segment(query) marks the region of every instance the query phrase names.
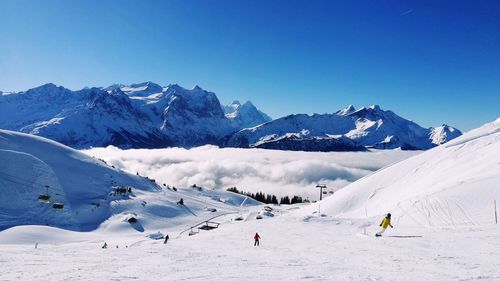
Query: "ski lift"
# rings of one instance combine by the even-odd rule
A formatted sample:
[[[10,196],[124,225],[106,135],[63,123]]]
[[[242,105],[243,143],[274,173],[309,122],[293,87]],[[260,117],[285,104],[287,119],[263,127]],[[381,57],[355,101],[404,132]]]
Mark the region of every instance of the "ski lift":
[[[51,206],[55,209],[63,210],[62,209],[64,208],[64,204],[62,203],[55,203]]]
[[[48,204],[51,203],[50,200],[51,196],[48,194],[48,190],[49,186],[45,185],[45,193],[41,194],[39,194],[38,198],[39,202]]]
[[[195,235],[199,233],[199,230],[193,230],[193,228],[191,228],[189,233],[187,234],[190,236]]]

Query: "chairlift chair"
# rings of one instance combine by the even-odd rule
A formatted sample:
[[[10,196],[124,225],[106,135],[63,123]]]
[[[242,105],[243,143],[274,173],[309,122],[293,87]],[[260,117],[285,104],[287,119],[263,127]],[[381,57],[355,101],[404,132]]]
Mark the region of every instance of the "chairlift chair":
[[[62,203],[55,203],[51,206],[55,209],[62,210],[64,208],[64,204]]]
[[[46,185],[45,188],[45,193],[39,194],[38,198],[39,202],[48,204],[51,203],[50,200],[51,196],[48,193],[48,187],[50,187]]]
[[[51,199],[50,195],[46,194],[40,194],[38,197],[39,202],[49,204],[50,202],[50,197]]]

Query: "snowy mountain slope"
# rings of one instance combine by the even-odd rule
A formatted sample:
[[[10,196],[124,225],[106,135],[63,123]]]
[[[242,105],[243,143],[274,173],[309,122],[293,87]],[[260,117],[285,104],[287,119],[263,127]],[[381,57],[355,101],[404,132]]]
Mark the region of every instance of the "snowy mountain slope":
[[[493,209],[493,199],[500,200],[500,118],[493,122],[471,131],[460,137],[450,142],[408,159],[354,182],[332,196],[327,198],[321,202],[321,211],[338,217],[363,218],[367,215],[381,217],[384,213],[391,212],[395,223],[399,225],[408,225],[426,227],[454,225],[475,225],[488,224],[494,222]],[[315,207],[311,206],[305,212],[313,211]]]
[[[400,147],[404,149],[428,149],[434,146],[429,138],[430,129],[424,129],[414,122],[404,119],[390,111],[383,110],[377,105],[373,105],[368,107],[364,107],[348,115],[355,123],[356,128],[345,135],[363,145],[381,149]]]
[[[449,126],[445,124],[442,125],[434,128],[431,128],[430,138],[431,138],[433,144],[439,145],[443,144],[462,135],[462,133],[457,129]]]
[[[343,151],[368,151],[365,147],[357,144],[350,139],[344,136],[314,137],[305,137],[300,134],[287,133],[283,136],[278,136],[280,137],[260,141],[250,146],[250,147],[259,148],[280,150],[301,151],[316,151],[320,152]]]
[[[355,112],[356,110],[354,106],[353,105],[349,105],[341,109],[336,112],[335,113],[335,114],[345,116]]]
[[[0,200],[0,230],[13,225],[34,224],[46,224],[71,229],[84,230],[93,229],[110,215],[110,205],[113,198],[109,198],[109,193],[118,186],[124,186],[131,187],[135,190],[145,190],[152,191],[158,189],[156,185],[142,178],[130,175],[107,166],[100,161],[89,157],[82,153],[47,139],[15,132],[0,130],[0,179],[2,196]],[[41,194],[46,194],[47,190],[51,198],[51,204],[40,203],[37,197]],[[57,210],[52,207],[52,203],[64,203],[64,210]]]
[[[130,234],[125,232],[97,231],[88,233],[72,232],[41,226],[25,226],[13,228],[0,232],[0,242],[2,249],[2,278],[6,280],[100,280],[103,276],[115,280],[313,280],[378,280],[382,281],[461,280],[487,281],[500,279],[498,243],[498,227],[479,227],[451,228],[434,231],[426,229],[419,237],[385,237],[379,238],[363,235],[358,221],[324,217],[291,217],[282,205],[279,209],[280,215],[270,219],[243,221],[226,221],[215,230],[203,231],[196,235],[182,235],[170,228],[161,228],[161,233],[171,236],[167,244],[160,240],[149,239],[145,236],[155,232]],[[257,231],[261,237],[260,246],[253,246],[253,236]],[[403,229],[402,233],[411,234],[417,229]],[[105,241],[108,246],[107,250],[101,248]]]
[[[238,110],[232,118],[226,118],[220,104],[215,94],[204,90],[197,86],[190,90],[174,85],[163,87],[150,81],[138,84],[126,85],[117,84],[104,88],[87,88],[77,91],[72,91],[63,87],[58,87],[53,84],[47,84],[21,93],[4,93],[0,95],[0,128],[44,136],[77,148],[112,145],[125,148],[134,147],[151,148],[173,146],[184,146],[188,147],[206,144],[218,144],[221,138],[230,133],[242,129],[245,124],[255,125],[262,119],[257,116],[265,116],[249,103]]]
[[[140,145],[155,147],[169,142],[167,137],[160,134],[159,130],[151,126],[147,115],[137,110],[132,104],[128,96],[119,90],[107,92],[97,88],[85,89],[78,91],[71,91],[62,87],[57,87],[51,83],[28,91],[0,97],[0,128],[9,129],[42,136],[76,147],[102,146],[112,144],[123,147],[132,147]]]
[[[273,120],[266,114],[257,109],[249,100],[242,105],[237,99],[228,105],[222,107],[226,117],[231,121],[231,125],[236,128],[246,128],[253,127]]]
[[[35,224],[53,226],[71,230],[86,231],[96,229],[132,232],[156,229],[158,224],[172,226],[198,221],[202,218],[215,215],[207,207],[222,212],[237,212],[236,206],[255,206],[259,204],[254,200],[238,194],[222,191],[205,190],[201,188],[173,189],[162,189],[149,178],[128,174],[80,152],[50,140],[22,133],[0,130],[0,211],[0,230],[14,226]],[[40,202],[37,197],[42,194],[49,194],[50,204]],[[116,195],[115,190],[122,187],[131,188],[131,192]],[[139,220],[135,225],[128,224],[127,219],[131,216]],[[62,210],[53,208],[53,203],[61,203],[65,205]],[[175,203],[181,198],[185,201],[184,206]]]
[[[2,278],[9,280],[67,279],[94,280],[107,276],[114,279],[160,280],[165,278],[175,280],[288,280],[292,279],[339,280],[499,280],[500,274],[498,267],[498,227],[493,225],[492,198],[498,198],[499,168],[500,118],[451,142],[428,151],[360,180],[317,204],[291,207],[278,206],[274,218],[233,221],[229,215],[216,218],[221,224],[216,230],[202,231],[196,235],[178,234],[183,230],[214,215],[207,209],[204,213],[202,206],[222,203],[217,194],[192,188],[175,191],[152,192],[139,190],[133,200],[121,200],[113,204],[116,210],[123,208],[136,213],[145,230],[141,232],[133,229],[124,221],[130,213],[124,211],[116,214],[104,222],[99,229],[91,232],[73,232],[42,226],[20,226],[0,231],[0,243],[2,247]],[[388,211],[392,212],[394,228],[389,230],[384,237],[376,238],[371,234],[377,230],[380,217]],[[243,201],[236,200],[228,205],[224,211],[248,212],[247,218],[253,217],[261,206],[238,207]],[[171,237],[167,244],[146,237],[159,231]],[[185,199],[186,209],[174,205],[169,199],[176,195]],[[259,248],[254,246],[252,238],[257,231],[262,238]],[[108,249],[100,249],[104,241],[108,244]],[[172,219],[167,216],[178,211]],[[264,266],[267,270],[254,270]],[[363,234],[366,225],[368,235]]]
[[[187,90],[177,85],[171,85],[166,89],[164,98],[168,100],[168,104],[162,115],[163,121],[161,127],[161,131],[177,141],[177,145],[186,146],[198,146],[204,144],[217,144],[221,137],[233,131],[221,108],[220,103],[215,94],[204,90],[197,86],[191,90]]]
[[[391,149],[399,147],[406,149],[427,149],[448,141],[461,134],[458,130],[448,126],[426,129],[389,111],[385,111],[376,106],[356,110],[352,105],[338,111],[334,114],[292,115],[273,120],[259,110],[250,102],[241,104],[237,101],[222,107],[216,95],[197,86],[192,89],[186,89],[175,84],[164,87],[152,82],[145,82],[131,85],[116,84],[105,88],[85,88],[76,92],[50,83],[21,93],[1,93],[0,98],[0,128],[44,136],[76,148],[85,148],[112,145],[124,148],[154,148],[174,146],[191,147],[209,144],[237,147],[258,147],[288,150],[325,151],[347,150],[351,146],[354,152],[361,146],[383,149]]]
[[[148,82],[138,83],[136,84],[132,84],[128,86],[124,85],[121,85],[120,90],[121,90],[125,93],[131,96],[149,96],[153,94],[161,93],[163,91],[163,87],[159,85],[149,81]]]
[[[228,137],[225,142],[227,146],[244,147],[258,146],[264,143],[273,142],[291,134],[305,142],[313,140],[313,137],[337,139],[341,136],[347,137],[359,146],[371,147],[381,149],[390,149],[400,147],[404,149],[428,149],[442,143],[434,141],[439,139],[445,142],[461,134],[458,130],[453,128],[443,129],[426,129],[413,122],[398,116],[391,111],[386,111],[375,105],[357,110],[351,105],[332,114],[291,115],[251,128],[244,129]]]
[[[336,135],[344,134],[355,128],[354,125],[345,121],[345,117],[333,114],[315,114],[311,115],[301,114],[296,114],[280,118],[264,124],[251,128],[244,129],[232,135],[226,142],[227,146],[238,147],[248,147],[261,141],[271,141],[289,133],[293,133],[304,136],[316,136],[325,137],[331,132],[336,132]]]

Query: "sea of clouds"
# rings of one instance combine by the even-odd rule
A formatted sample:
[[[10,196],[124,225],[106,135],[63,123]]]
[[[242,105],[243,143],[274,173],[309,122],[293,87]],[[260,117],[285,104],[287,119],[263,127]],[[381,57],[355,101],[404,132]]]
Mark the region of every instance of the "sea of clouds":
[[[328,185],[328,191],[334,191],[381,168],[400,161],[418,153],[414,151],[388,150],[381,150],[366,152],[304,152],[255,149],[221,148],[214,146],[204,146],[190,149],[178,148],[152,149],[135,149],[123,150],[112,146],[105,148],[95,148],[82,151],[87,154],[103,159],[109,164],[131,173],[135,173],[155,179],[161,184],[179,187],[187,187],[194,184],[208,188],[225,189],[235,186],[240,190],[254,192],[260,191],[280,196],[291,195],[298,195],[317,201],[319,193],[315,186],[319,183]]]

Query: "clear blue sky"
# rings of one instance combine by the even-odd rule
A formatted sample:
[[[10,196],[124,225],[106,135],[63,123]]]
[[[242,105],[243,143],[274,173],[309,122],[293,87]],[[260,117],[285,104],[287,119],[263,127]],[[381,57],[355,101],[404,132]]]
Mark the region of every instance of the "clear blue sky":
[[[233,99],[250,100],[274,118],[293,113],[321,113],[332,112],[350,103],[357,107],[373,104],[378,104],[426,127],[445,123],[467,130],[500,117],[500,1],[386,1],[382,0],[366,1],[295,1],[291,0],[241,1],[188,0],[170,1],[40,1],[0,0],[0,90],[19,91],[50,82],[77,90],[85,86],[105,86],[115,83],[130,83],[150,80],[163,85],[174,83],[187,87],[198,85],[217,94],[223,104]]]

